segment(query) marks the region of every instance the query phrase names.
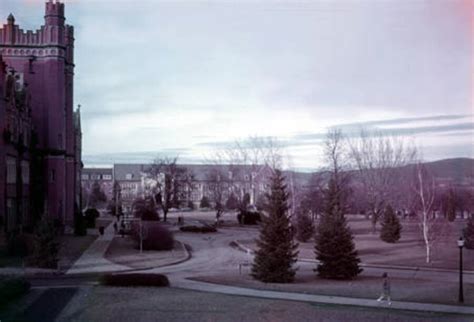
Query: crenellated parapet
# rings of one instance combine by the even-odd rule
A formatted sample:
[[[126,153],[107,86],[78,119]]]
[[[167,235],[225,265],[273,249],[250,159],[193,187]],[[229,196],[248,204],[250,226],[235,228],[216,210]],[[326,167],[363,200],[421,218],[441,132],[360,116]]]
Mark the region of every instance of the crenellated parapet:
[[[73,64],[74,31],[73,26],[65,25],[64,4],[58,1],[54,2],[50,0],[46,3],[45,16],[45,24],[39,29],[35,31],[29,30],[25,31],[15,24],[15,17],[11,14],[7,17],[7,22],[0,30],[0,54],[5,57],[18,56],[34,56],[38,58],[47,57],[60,57],[65,59],[68,63]]]

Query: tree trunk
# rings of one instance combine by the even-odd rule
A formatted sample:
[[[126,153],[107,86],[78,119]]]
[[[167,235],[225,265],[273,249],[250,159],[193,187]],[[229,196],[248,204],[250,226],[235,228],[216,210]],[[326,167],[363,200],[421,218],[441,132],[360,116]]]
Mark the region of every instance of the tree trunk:
[[[426,251],[426,263],[430,263],[431,257],[430,259],[431,251],[431,247],[429,237],[429,236],[428,218],[427,217],[428,215],[426,211],[425,210],[423,213],[423,238],[425,243]]]

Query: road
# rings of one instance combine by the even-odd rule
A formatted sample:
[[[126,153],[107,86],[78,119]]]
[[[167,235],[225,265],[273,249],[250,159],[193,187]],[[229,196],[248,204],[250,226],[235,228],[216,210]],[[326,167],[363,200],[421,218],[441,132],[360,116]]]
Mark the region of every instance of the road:
[[[251,255],[230,246],[232,241],[253,238],[256,232],[254,228],[228,228],[213,234],[199,234],[177,233],[176,238],[192,247],[192,256],[190,260],[176,265],[146,271],[167,274],[173,287],[166,289],[97,287],[97,276],[79,276],[75,277],[63,276],[55,278],[36,278],[32,280],[37,298],[25,311],[24,316],[38,316],[39,304],[55,297],[59,299],[56,309],[50,305],[49,321],[207,321],[340,321],[344,320],[359,321],[473,321],[473,316],[445,314],[434,314],[404,310],[395,310],[391,307],[367,308],[343,305],[332,305],[224,294],[191,290],[196,284],[186,278],[207,275],[216,275],[237,270],[239,263],[251,260]],[[364,267],[364,275],[379,276],[386,271],[393,277],[428,279],[436,281],[457,281],[458,275],[452,272],[440,272]],[[314,262],[300,261],[297,265],[305,269],[315,268]],[[474,275],[465,275],[466,282],[474,283]],[[34,318],[35,322],[44,320]]]

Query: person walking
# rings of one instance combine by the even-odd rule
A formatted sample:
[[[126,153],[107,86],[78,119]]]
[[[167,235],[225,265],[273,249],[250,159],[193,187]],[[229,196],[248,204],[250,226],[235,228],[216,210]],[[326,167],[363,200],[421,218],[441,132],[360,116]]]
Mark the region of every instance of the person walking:
[[[391,304],[390,280],[387,273],[385,271],[382,276],[383,278],[383,287],[382,292],[380,296],[377,300],[379,302],[386,300],[390,306]]]

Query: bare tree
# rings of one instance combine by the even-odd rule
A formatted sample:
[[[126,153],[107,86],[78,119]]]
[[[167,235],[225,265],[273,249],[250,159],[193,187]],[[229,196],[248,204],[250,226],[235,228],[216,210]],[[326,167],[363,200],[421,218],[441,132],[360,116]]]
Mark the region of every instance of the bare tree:
[[[254,136],[244,140],[237,140],[230,146],[225,149],[216,150],[210,158],[207,158],[209,163],[213,164],[217,168],[222,169],[227,167],[228,171],[234,175],[243,177],[247,179],[247,183],[243,186],[239,197],[242,198],[245,193],[249,193],[252,205],[257,201],[257,184],[261,182],[262,178],[266,177],[271,169],[281,169],[282,165],[282,148],[275,138],[269,137],[262,137]],[[227,183],[231,191],[236,190],[238,185],[231,177]]]
[[[349,141],[351,160],[358,173],[358,178],[362,184],[361,188],[364,190],[372,220],[372,232],[376,233],[376,225],[387,204],[387,203],[396,204],[402,196],[399,187],[399,181],[401,168],[415,161],[416,153],[416,148],[408,144],[406,138],[402,137],[385,135],[376,132],[370,133],[362,130],[358,137]]]
[[[157,158],[146,171],[149,176],[155,179],[156,183],[156,187],[155,202],[162,208],[164,221],[167,221],[167,216],[169,209],[174,207],[178,208],[183,200],[185,200],[188,194],[188,190],[192,188],[192,176],[185,167],[178,166],[178,157],[170,158],[166,157],[164,158]]]
[[[350,192],[349,184],[350,180],[350,175],[348,171],[349,167],[349,148],[340,129],[329,130],[324,146],[324,151],[325,161],[327,165],[327,170],[338,194],[337,199],[347,205]]]
[[[412,180],[413,203],[414,211],[417,216],[426,252],[426,263],[430,263],[432,259],[432,252],[435,242],[443,236],[447,227],[447,220],[444,218],[437,218],[435,214],[437,200],[435,180],[433,176],[420,161],[414,166],[413,182]]]

